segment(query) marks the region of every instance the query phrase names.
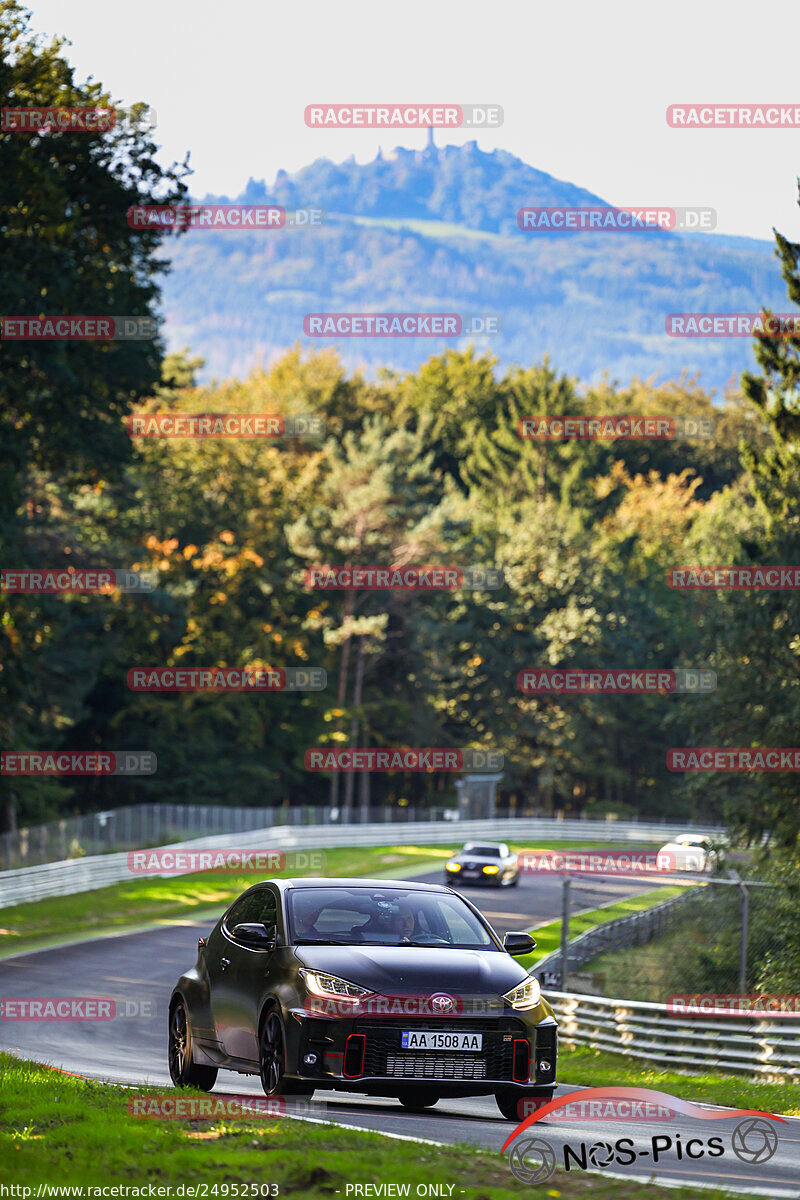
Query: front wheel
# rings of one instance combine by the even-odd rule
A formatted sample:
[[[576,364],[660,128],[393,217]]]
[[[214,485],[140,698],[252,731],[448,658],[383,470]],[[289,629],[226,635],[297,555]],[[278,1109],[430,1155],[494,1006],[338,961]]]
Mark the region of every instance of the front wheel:
[[[169,1024],[168,1059],[171,1080],[176,1087],[196,1087],[205,1091],[210,1091],[216,1082],[218,1071],[217,1067],[194,1063],[193,1056],[190,1025],[187,1010],[183,1000],[177,1000],[171,1010]]]
[[[315,1090],[313,1085],[293,1081],[286,1079],[286,1056],[285,1041],[282,1024],[278,1013],[273,1011],[267,1017],[263,1026],[259,1045],[260,1055],[260,1074],[263,1090],[267,1096],[292,1095],[312,1096]]]
[[[401,1105],[409,1111],[418,1112],[422,1112],[438,1103],[440,1097],[421,1090],[409,1090],[398,1095],[398,1099]]]
[[[544,1106],[552,1099],[553,1093],[552,1089],[544,1093],[527,1092],[508,1089],[510,1090],[498,1090],[495,1094],[496,1101],[501,1113],[506,1119],[519,1123],[532,1113]]]

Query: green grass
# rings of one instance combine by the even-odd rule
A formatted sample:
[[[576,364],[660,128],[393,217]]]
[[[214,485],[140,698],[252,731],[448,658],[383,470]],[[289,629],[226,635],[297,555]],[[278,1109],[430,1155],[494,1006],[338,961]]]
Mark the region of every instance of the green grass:
[[[182,920],[208,919],[213,923],[233,898],[264,876],[263,872],[232,875],[217,873],[199,873],[164,878],[140,877],[97,890],[23,904],[0,910],[0,958],[25,950],[134,928],[151,923],[177,924]],[[324,874],[332,876],[402,877],[414,869],[440,866],[454,853],[454,847],[421,847],[411,845],[328,849]],[[591,848],[595,843],[553,842],[540,844],[537,849]]]
[[[237,895],[264,876],[263,872],[232,874],[209,872],[161,878],[132,876],[130,880],[97,890],[23,904],[0,910],[0,958],[35,946],[113,932],[152,922],[173,924],[215,914],[214,920]],[[389,846],[376,848],[335,848],[326,851],[325,874],[333,876],[368,876],[395,872],[398,876],[413,869],[437,864],[449,856],[452,850],[438,847]]]
[[[714,938],[703,925],[693,921],[690,913],[678,927],[647,944],[607,953],[593,961],[591,970],[608,978],[624,978],[626,999],[650,1002],[663,1002],[665,996],[695,992],[734,993],[738,991],[738,946],[726,945],[719,933]],[[733,927],[727,932],[738,941],[738,929]]]
[[[0,1053],[0,1181],[24,1187],[53,1182],[65,1186],[156,1185],[205,1184],[210,1197],[235,1194],[224,1185],[256,1185],[277,1184],[280,1196],[300,1200],[339,1195],[345,1200],[347,1184],[408,1184],[412,1197],[419,1183],[453,1184],[453,1200],[519,1200],[521,1190],[532,1197],[562,1197],[566,1200],[652,1200],[652,1188],[648,1183],[606,1178],[598,1174],[559,1172],[539,1188],[525,1188],[514,1179],[499,1149],[513,1126],[498,1122],[497,1149],[480,1151],[471,1146],[443,1147],[399,1140],[345,1128],[286,1119],[248,1120],[155,1120],[128,1116],[127,1104],[135,1096],[160,1094],[154,1089],[125,1089],[70,1076]],[[721,1200],[725,1192],[687,1187],[669,1191],[674,1200]],[[435,1137],[435,1126],[425,1131]]]
[[[621,918],[663,902],[684,892],[686,888],[682,885],[665,886],[601,907],[582,913],[570,915],[569,934],[571,940],[588,930],[606,922]],[[533,931],[537,944],[536,950],[529,955],[520,957],[518,961],[527,969],[535,965],[541,958],[560,948],[562,922],[558,920],[540,926]]]
[[[800,1115],[800,1083],[785,1082],[771,1083],[754,1081],[744,1076],[733,1076],[711,1071],[701,1075],[672,1072],[645,1061],[583,1047],[567,1050],[562,1046],[559,1056],[558,1083],[593,1087],[626,1085],[651,1088],[680,1095],[682,1099],[730,1107],[754,1108],[785,1115]]]

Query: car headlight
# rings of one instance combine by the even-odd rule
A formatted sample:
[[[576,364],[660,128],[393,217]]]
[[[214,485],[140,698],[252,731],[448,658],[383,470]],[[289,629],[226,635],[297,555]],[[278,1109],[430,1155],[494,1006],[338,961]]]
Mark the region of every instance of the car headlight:
[[[446,865],[446,870],[450,872],[457,872],[461,870],[461,864],[454,862],[448,862]]]
[[[522,1010],[534,1008],[539,1004],[541,997],[540,985],[536,978],[529,976],[524,982],[503,995],[503,999],[507,1001],[513,1009]]]
[[[370,990],[330,974],[303,969],[299,973],[303,978],[309,992],[313,995],[328,998],[350,998],[355,1000],[363,998],[373,994]]]
[[[491,875],[498,873],[499,867],[495,865],[486,865],[481,869],[483,869],[483,873]]]

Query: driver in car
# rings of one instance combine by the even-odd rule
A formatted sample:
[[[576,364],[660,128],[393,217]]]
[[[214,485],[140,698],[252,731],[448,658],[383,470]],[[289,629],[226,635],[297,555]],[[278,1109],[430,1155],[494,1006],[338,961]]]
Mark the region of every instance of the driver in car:
[[[393,921],[393,930],[398,936],[398,942],[407,942],[411,940],[415,932],[416,924],[413,912],[407,908],[401,908],[397,914],[395,914]]]
[[[316,926],[316,921],[320,915],[322,909],[316,905],[312,907],[306,906],[305,911],[295,911],[295,923],[297,935],[301,938],[320,938],[320,931]]]

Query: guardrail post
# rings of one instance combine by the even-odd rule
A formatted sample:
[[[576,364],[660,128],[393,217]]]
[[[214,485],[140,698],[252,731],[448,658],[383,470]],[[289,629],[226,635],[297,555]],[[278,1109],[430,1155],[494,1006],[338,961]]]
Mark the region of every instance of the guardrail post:
[[[741,916],[739,962],[739,993],[744,995],[746,988],[747,964],[747,949],[749,918],[749,898],[746,886],[736,871],[731,869],[728,873],[730,878],[737,884],[741,897]]]
[[[570,877],[565,875],[562,887],[562,914],[561,937],[561,990],[565,993],[568,989],[567,983],[568,977],[569,924],[570,916]]]

